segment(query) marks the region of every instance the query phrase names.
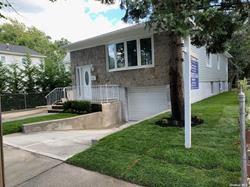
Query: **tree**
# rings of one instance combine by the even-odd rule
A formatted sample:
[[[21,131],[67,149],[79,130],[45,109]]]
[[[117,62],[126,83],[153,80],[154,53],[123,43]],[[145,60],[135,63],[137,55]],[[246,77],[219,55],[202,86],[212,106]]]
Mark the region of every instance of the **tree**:
[[[65,65],[60,62],[55,63],[45,62],[44,63],[40,65],[38,73],[38,84],[40,88],[41,88],[43,92],[48,92],[52,90],[57,87],[62,87],[69,86],[71,82],[70,72],[65,70]]]
[[[250,78],[250,31],[250,24],[246,24],[242,29],[234,34],[232,39],[230,42],[230,49],[229,51],[231,55],[232,53],[233,58],[230,65],[231,65],[232,68],[229,69],[232,71],[231,73],[230,82],[232,82],[235,77],[235,76],[239,74],[239,78],[242,79],[245,77],[248,78]]]
[[[23,69],[21,69],[21,71],[23,78],[22,82],[24,90],[24,92],[29,93],[33,93],[37,91],[38,90],[37,85],[37,71],[36,67],[32,64],[32,60],[31,59],[30,54],[27,53],[26,56],[23,61]]]
[[[170,60],[169,64],[170,68],[169,74],[170,80],[172,118],[177,121],[182,125],[184,124],[184,102],[183,93],[182,46],[182,38],[189,36],[191,37],[192,44],[198,47],[205,46],[208,53],[217,53],[224,52],[228,46],[228,42],[236,31],[244,24],[248,17],[248,11],[250,7],[248,0],[199,0],[195,1],[187,0],[145,0],[141,1],[121,0],[120,7],[126,12],[123,18],[124,22],[146,22],[146,26],[154,29],[158,32],[168,32],[170,39],[169,44],[172,50]],[[110,4],[114,3],[114,0],[99,0],[103,3]]]
[[[22,45],[35,50],[40,53],[46,56],[45,60],[40,67],[34,67],[31,63],[25,64],[25,71],[22,71],[24,82],[25,83],[29,82],[31,85],[25,85],[24,91],[29,92],[40,91],[44,91],[48,92],[56,87],[60,86],[64,87],[69,85],[71,81],[70,76],[68,76],[69,72],[65,70],[64,66],[61,62],[64,58],[66,54],[66,50],[62,46],[70,43],[67,39],[63,38],[55,41],[51,41],[51,38],[41,31],[34,27],[27,27],[23,24],[15,20],[10,20],[10,23],[7,23],[0,25],[0,43],[8,43],[16,45]],[[28,74],[33,74],[34,78],[39,75],[38,81],[34,80],[32,81]],[[37,86],[32,89],[32,88],[33,85]]]
[[[0,61],[0,93],[1,93],[5,92],[7,88],[7,83],[6,85],[7,79],[7,72],[6,68],[7,68],[4,64],[4,63]]]
[[[21,93],[19,92],[23,91],[22,80],[22,75],[21,70],[18,66],[18,64],[13,64],[9,65],[9,67],[7,71],[7,80],[8,88],[8,92],[13,93]]]

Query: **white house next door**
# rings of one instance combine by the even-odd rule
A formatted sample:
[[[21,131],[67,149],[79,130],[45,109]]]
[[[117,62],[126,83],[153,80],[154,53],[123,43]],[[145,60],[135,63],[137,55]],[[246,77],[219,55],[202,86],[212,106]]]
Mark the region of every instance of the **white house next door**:
[[[92,92],[91,75],[91,66],[89,65],[85,65],[87,66],[81,66],[76,68],[76,79],[77,87],[77,95],[78,99],[83,100],[91,100],[92,98]]]

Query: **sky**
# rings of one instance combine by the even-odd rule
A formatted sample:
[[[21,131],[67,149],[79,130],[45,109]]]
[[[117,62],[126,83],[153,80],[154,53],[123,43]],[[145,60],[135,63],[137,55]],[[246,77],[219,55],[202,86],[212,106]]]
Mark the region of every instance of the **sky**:
[[[53,3],[48,0],[9,0],[18,13],[17,13],[10,8],[4,9],[4,14],[9,17],[16,19],[21,22],[28,26],[34,26],[39,29],[43,31],[48,35],[52,37],[53,40],[59,39],[63,37],[67,39],[72,42],[74,42],[95,36],[112,31],[123,28],[129,26],[120,20],[124,16],[124,11],[120,10],[119,5],[119,1],[113,5],[104,5],[99,2],[95,0],[58,0],[57,2]],[[7,22],[2,20],[1,22]]]

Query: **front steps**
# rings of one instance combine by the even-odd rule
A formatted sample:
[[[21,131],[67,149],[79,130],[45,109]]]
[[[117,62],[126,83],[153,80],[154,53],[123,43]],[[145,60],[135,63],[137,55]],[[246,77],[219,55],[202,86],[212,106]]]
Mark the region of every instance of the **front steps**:
[[[62,113],[63,111],[63,103],[62,102],[58,102],[52,105],[48,108],[48,113]]]

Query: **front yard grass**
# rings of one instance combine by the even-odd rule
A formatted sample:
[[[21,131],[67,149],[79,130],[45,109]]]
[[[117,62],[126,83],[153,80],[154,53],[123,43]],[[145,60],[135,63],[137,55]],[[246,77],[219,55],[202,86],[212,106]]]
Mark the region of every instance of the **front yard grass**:
[[[5,135],[20,132],[22,131],[22,125],[25,124],[37,122],[39,122],[53,120],[67,118],[77,116],[77,114],[65,113],[58,113],[60,114],[55,114],[43,116],[33,117],[8,122],[4,122],[3,125],[3,134]]]
[[[142,122],[136,125],[109,136],[101,140],[94,146],[89,149],[70,158],[67,162],[74,165],[95,171],[138,184],[148,186],[165,186],[170,187],[174,186],[183,187],[217,187],[228,186],[231,184],[239,184],[240,174],[240,167],[239,130],[237,121],[238,117],[238,97],[236,92],[228,92],[207,99],[192,106],[193,115],[197,115],[206,121],[204,124],[192,128],[192,148],[188,150],[184,148],[184,128],[170,127],[166,128],[154,125],[156,121],[169,114],[165,114]]]

